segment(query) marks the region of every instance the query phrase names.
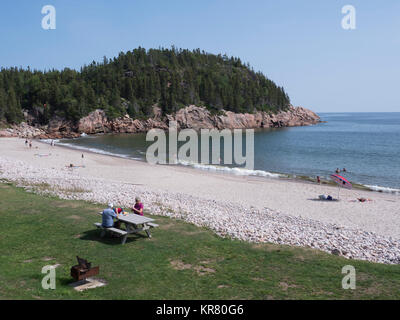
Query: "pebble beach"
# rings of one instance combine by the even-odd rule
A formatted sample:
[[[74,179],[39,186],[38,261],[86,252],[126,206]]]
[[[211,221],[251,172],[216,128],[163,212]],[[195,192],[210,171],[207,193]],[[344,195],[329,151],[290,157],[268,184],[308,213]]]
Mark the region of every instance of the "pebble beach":
[[[140,196],[148,214],[160,215],[180,219],[212,230],[220,236],[258,243],[265,242],[313,248],[348,258],[390,264],[400,264],[400,197],[396,195],[365,191],[343,190],[339,201],[330,203],[317,201],[318,194],[337,194],[337,188],[330,186],[321,186],[317,184],[279,179],[254,177],[245,177],[207,172],[184,167],[151,165],[144,162],[85,152],[75,150],[34,141],[31,149],[25,146],[22,138],[1,138],[0,143],[0,180],[13,182],[33,192],[54,195],[63,199],[83,200],[104,204],[111,202],[128,209],[133,206],[135,196]],[[365,203],[356,202],[356,197],[364,197],[373,200]],[[76,168],[70,168],[68,164],[74,164]]]

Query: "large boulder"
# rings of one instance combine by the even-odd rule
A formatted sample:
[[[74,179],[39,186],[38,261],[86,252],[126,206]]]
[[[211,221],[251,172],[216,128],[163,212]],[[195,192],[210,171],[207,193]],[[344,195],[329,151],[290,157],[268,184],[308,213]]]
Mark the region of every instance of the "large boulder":
[[[288,111],[278,113],[271,116],[271,120],[274,124],[279,123],[285,127],[310,125],[318,123],[320,121],[320,117],[312,111],[302,107],[295,107],[291,106]]]
[[[225,114],[223,115],[216,116],[215,122],[215,126],[219,129],[245,129],[258,128],[262,127],[262,113],[247,114],[249,113],[236,113],[229,111],[225,111]]]
[[[197,130],[202,128],[206,129],[210,129],[215,128],[215,121],[208,110],[203,107],[199,107],[192,105],[181,109],[177,111],[175,115],[168,115],[167,118],[168,123],[171,121],[176,121],[178,129],[182,129],[191,128]]]
[[[11,129],[2,129],[4,130],[0,130],[0,137],[17,137],[18,135]]]
[[[80,119],[78,123],[77,130],[80,133],[92,134],[99,133],[109,132],[110,131],[109,126],[109,124],[105,113],[104,110],[98,109],[89,114],[89,115],[85,117]]]
[[[67,138],[74,138],[79,136],[79,134],[76,130],[76,126],[74,122],[70,121],[58,116],[55,116],[55,117],[51,119],[48,125],[47,124],[46,132],[39,137],[42,138],[50,138],[54,139]]]

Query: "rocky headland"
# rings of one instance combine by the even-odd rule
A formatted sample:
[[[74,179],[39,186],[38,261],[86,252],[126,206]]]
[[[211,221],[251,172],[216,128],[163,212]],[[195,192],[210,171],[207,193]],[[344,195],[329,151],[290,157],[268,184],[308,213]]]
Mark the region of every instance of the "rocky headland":
[[[108,119],[104,111],[100,109],[95,110],[85,117],[81,118],[78,122],[74,122],[58,117],[51,119],[48,125],[42,126],[36,125],[33,117],[25,116],[26,121],[18,125],[14,125],[6,129],[0,130],[0,137],[24,137],[46,139],[75,138],[84,134],[111,133],[136,133],[145,132],[153,128],[168,129],[168,123],[175,120],[179,129],[193,128],[197,130],[203,128],[211,129],[215,128],[220,130],[225,129],[241,129],[272,128],[313,125],[321,121],[319,116],[310,110],[302,107],[296,107],[290,106],[287,111],[282,111],[275,114],[265,112],[247,113],[236,113],[229,111],[223,111],[219,114],[212,114],[207,108],[191,105],[177,111],[175,114],[163,116],[159,107],[153,107],[153,116],[144,120],[131,118],[129,115],[114,119]]]

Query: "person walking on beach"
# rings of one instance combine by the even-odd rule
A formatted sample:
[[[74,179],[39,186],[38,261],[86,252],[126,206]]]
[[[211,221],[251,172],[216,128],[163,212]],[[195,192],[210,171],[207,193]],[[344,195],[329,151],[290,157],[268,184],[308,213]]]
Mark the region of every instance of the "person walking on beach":
[[[143,204],[141,202],[139,197],[136,197],[135,200],[135,204],[133,208],[132,207],[133,213],[143,216]]]
[[[29,148],[32,148],[32,141],[30,139],[29,144]]]
[[[321,184],[319,183],[321,183],[320,176],[317,176],[317,183]]]
[[[27,149],[28,145],[28,141],[26,137],[25,142],[25,146]]]

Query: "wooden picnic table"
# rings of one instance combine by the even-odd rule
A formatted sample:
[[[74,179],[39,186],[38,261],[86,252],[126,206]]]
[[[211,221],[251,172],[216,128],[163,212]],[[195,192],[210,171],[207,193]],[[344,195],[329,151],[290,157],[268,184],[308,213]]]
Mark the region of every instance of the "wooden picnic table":
[[[145,231],[148,237],[151,238],[150,228],[157,227],[159,226],[154,223],[154,219],[139,215],[130,213],[126,215],[122,214],[118,214],[117,220],[125,224],[126,231],[114,228],[103,228],[99,222],[94,224],[99,228],[101,228],[105,231],[107,230],[118,234],[124,237],[122,239],[122,244],[125,243],[128,235],[138,233],[142,231]],[[103,212],[99,212],[100,216]]]
[[[154,219],[134,214],[123,215],[119,214],[117,220],[125,223],[127,234],[137,233],[141,231],[145,231],[148,237],[151,238],[150,229],[150,227],[155,225],[151,223],[154,222]]]

